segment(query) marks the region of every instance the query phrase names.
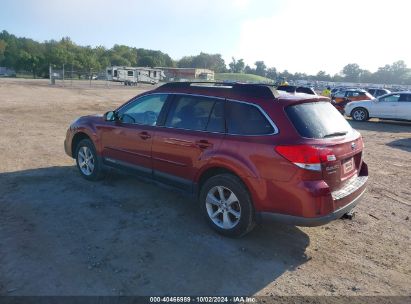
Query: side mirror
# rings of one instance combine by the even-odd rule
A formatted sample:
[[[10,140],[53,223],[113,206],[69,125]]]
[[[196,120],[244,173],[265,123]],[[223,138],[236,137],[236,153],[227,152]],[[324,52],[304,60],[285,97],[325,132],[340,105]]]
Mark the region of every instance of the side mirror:
[[[109,111],[104,114],[104,119],[107,121],[113,121],[117,120],[118,116],[117,118],[117,113],[114,111]]]

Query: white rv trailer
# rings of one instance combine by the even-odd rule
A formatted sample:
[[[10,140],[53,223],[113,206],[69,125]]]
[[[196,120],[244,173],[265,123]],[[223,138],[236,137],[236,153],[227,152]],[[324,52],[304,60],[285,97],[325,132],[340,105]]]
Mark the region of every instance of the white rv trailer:
[[[156,84],[165,77],[163,70],[144,67],[134,67],[114,66],[111,67],[107,67],[106,72],[106,76],[108,81],[122,82],[126,85],[135,85],[138,83],[143,83]]]

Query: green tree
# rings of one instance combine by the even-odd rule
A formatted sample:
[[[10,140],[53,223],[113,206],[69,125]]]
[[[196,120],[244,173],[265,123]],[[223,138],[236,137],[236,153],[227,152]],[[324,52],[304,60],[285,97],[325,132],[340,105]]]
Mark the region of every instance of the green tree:
[[[316,74],[315,79],[321,81],[329,81],[331,80],[331,76],[324,71],[320,70],[322,71],[320,71]]]
[[[226,67],[224,59],[222,58],[220,54],[209,54],[201,52],[199,55],[193,56],[186,56],[180,59],[177,63],[178,67],[185,68],[202,68],[209,69],[213,70],[218,73],[224,72],[226,71]]]
[[[364,82],[369,83],[373,82],[373,75],[370,71],[366,70],[361,70],[360,78],[360,82]]]
[[[193,56],[184,56],[178,61],[177,66],[180,68],[192,68],[193,66]]]
[[[407,79],[409,72],[410,74],[410,69],[407,68],[407,66],[403,60],[400,60],[393,63],[390,68],[392,80],[391,78],[391,83],[404,84],[406,79]]]
[[[255,73],[258,75],[263,76],[267,75],[266,74],[266,70],[267,66],[265,65],[264,61],[256,61],[255,63],[256,69]]]
[[[275,67],[272,67],[268,69],[267,72],[266,77],[272,79],[272,80],[276,80],[277,78],[277,71]]]
[[[244,71],[245,65],[244,61],[243,59],[239,59],[238,61],[233,57],[232,56],[232,61],[229,65],[230,69],[231,72],[236,73],[242,73]]]
[[[248,65],[246,65],[244,69],[244,73],[249,74],[256,74],[256,70],[252,68]]]
[[[147,67],[154,67],[156,65],[153,57],[151,56],[145,56],[140,58],[139,58],[138,62],[138,66]]]
[[[4,55],[6,48],[7,44],[4,40],[0,39],[0,62],[1,64],[4,58],[5,58]]]
[[[346,81],[354,82],[358,82],[361,74],[361,70],[358,64],[354,63],[353,64],[349,64],[344,67],[342,71],[343,76]]]

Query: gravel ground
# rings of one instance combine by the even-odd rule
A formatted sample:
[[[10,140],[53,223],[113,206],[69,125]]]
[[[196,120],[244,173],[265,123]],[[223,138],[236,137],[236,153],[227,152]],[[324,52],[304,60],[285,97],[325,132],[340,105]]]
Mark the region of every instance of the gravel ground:
[[[357,209],[355,220],[338,220],[325,226],[313,228],[302,228],[266,222],[242,239],[226,239],[212,232],[201,217],[195,202],[180,194],[114,170],[102,182],[88,182],[81,178],[74,167],[74,161],[64,154],[63,145],[66,130],[71,121],[81,115],[108,111],[151,86],[127,88],[119,86],[90,88],[85,85],[74,88],[52,87],[42,80],[0,79],[0,295],[240,295],[411,295],[410,215],[411,207],[411,123],[371,121],[364,123],[351,123],[364,136],[366,147],[365,158],[370,168],[370,181],[366,196]]]

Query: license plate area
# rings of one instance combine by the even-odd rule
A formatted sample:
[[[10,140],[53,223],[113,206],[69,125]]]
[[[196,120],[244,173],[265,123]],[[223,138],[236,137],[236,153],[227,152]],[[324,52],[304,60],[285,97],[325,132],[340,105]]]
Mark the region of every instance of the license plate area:
[[[344,175],[351,173],[354,169],[354,161],[352,157],[351,158],[344,160],[342,164],[343,172]]]

